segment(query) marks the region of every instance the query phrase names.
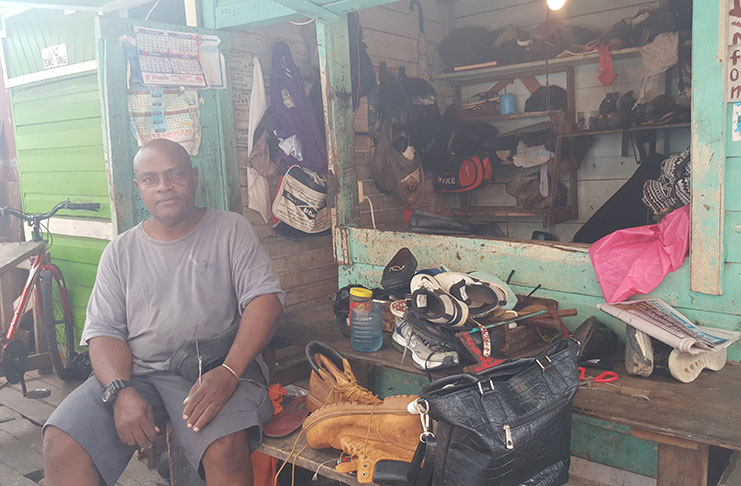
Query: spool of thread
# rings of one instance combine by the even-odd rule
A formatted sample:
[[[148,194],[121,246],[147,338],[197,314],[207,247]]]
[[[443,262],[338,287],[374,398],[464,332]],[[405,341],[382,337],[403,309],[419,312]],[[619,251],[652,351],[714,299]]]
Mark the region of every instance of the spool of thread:
[[[500,97],[500,115],[510,115],[516,113],[514,96],[511,94],[505,94]]]

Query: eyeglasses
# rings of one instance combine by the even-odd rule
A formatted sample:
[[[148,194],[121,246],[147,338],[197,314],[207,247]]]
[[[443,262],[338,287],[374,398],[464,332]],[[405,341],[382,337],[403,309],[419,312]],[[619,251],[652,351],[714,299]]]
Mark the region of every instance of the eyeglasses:
[[[139,176],[135,176],[135,180],[143,187],[150,188],[157,186],[160,182],[160,175],[153,173],[146,173]],[[162,174],[163,179],[171,183],[176,183],[180,182],[186,178],[188,174],[184,169],[169,169]]]

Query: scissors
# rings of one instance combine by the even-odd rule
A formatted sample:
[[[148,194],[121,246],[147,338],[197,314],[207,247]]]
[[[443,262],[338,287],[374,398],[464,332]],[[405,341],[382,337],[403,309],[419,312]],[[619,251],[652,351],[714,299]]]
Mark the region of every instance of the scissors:
[[[595,383],[605,383],[617,381],[618,377],[618,374],[612,371],[604,371],[596,377],[588,377]],[[587,381],[586,370],[584,367],[578,367],[579,373],[579,381]]]

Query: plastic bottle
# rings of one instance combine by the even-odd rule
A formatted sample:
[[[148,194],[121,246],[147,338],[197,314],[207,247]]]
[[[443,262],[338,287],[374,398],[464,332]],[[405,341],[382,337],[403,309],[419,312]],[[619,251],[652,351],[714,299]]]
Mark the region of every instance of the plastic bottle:
[[[353,350],[360,352],[373,352],[377,351],[381,348],[383,343],[382,328],[382,302],[373,300],[369,306],[360,306],[356,305],[351,311],[351,343]]]

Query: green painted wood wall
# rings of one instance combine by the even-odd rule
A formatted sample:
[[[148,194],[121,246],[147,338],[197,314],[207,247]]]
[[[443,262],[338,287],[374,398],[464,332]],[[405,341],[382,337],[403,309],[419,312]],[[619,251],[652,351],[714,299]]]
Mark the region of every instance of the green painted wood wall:
[[[9,79],[23,75],[43,71],[41,48],[65,43],[68,56],[68,65],[80,63],[96,59],[96,50],[94,24],[95,12],[77,12],[67,15],[61,10],[33,9],[5,19],[6,37],[4,41],[5,56]]]
[[[79,212],[58,213],[72,215],[77,219],[92,219],[110,222],[110,204],[104,163],[99,95],[96,72],[58,79],[10,89],[11,94],[22,204],[26,212],[41,212],[49,209],[58,202],[67,198],[79,202],[99,202],[102,208],[97,213]],[[100,239],[53,235],[52,257],[62,270],[70,290],[78,333],[84,323],[86,305],[94,282],[98,262],[107,241]]]

